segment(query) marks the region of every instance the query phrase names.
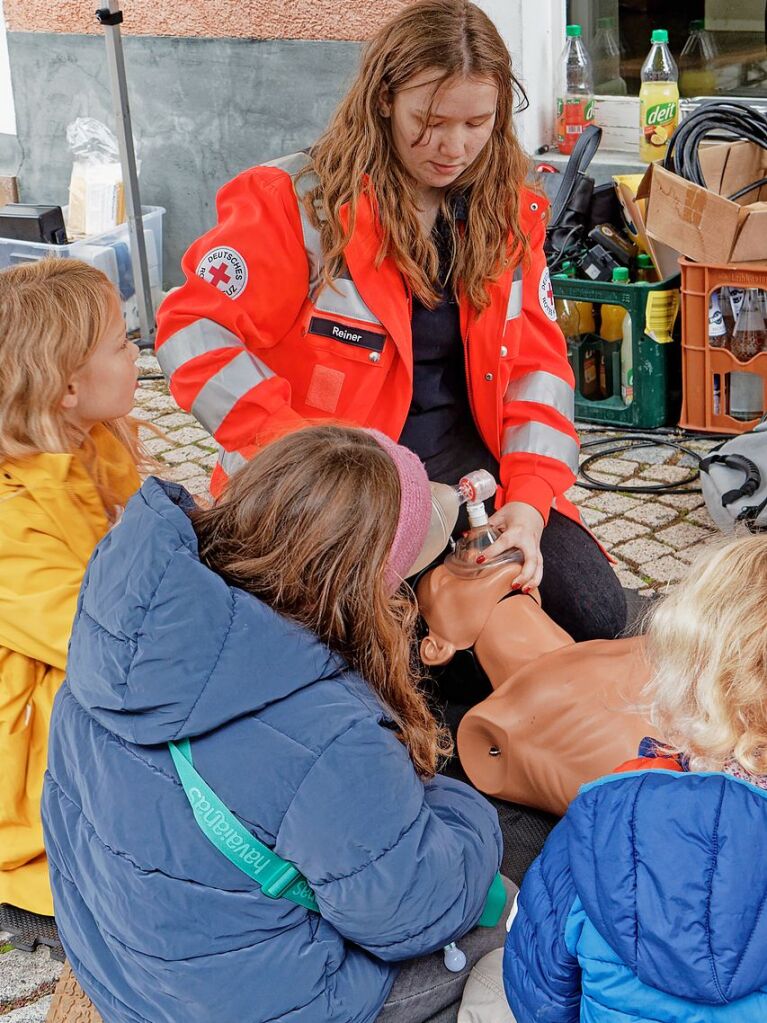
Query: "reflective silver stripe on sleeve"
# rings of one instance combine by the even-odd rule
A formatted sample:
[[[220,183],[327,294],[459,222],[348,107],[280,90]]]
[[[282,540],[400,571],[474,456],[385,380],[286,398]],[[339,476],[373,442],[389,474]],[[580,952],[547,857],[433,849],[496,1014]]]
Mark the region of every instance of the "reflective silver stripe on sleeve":
[[[247,459],[237,451],[229,452],[221,449],[218,460],[221,467],[228,477],[230,477],[247,463]]]
[[[504,396],[504,402],[520,401],[536,403],[551,407],[571,421],[574,417],[574,390],[570,385],[556,375],[543,371],[534,371],[510,382]]]
[[[516,318],[521,314],[523,301],[523,273],[520,265],[514,271],[513,279],[508,302],[506,316],[507,321]]]
[[[380,326],[380,320],[373,314],[360,295],[355,285],[351,279],[340,277],[333,280],[333,287],[326,286],[321,289],[314,303],[315,308],[319,311],[348,317],[375,325]]]
[[[274,375],[268,367],[247,351],[242,351],[208,380],[196,397],[191,408],[191,413],[210,433],[214,435],[237,401],[254,387]]]
[[[318,185],[319,179],[313,171],[303,175],[297,181],[296,179],[302,170],[311,164],[311,160],[308,154],[300,152],[271,161],[263,166],[275,167],[284,171],[293,179],[293,186],[297,197],[304,245],[309,263],[310,272],[309,291],[310,296],[314,296],[321,278],[323,265],[320,232],[312,223],[303,203],[304,197]]]
[[[579,444],[571,437],[547,425],[535,421],[522,425],[508,428],[504,431],[502,439],[502,455],[525,453],[544,456],[561,462],[567,465],[573,473],[577,473]]]
[[[170,378],[179,368],[192,359],[208,352],[233,347],[244,350],[244,344],[235,334],[214,321],[203,318],[192,323],[173,334],[157,349],[157,358],[165,377]]]

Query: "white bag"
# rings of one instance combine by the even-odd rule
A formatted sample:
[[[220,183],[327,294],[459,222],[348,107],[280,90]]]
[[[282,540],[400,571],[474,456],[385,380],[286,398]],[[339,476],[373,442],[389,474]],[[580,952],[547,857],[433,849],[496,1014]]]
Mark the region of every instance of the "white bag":
[[[725,532],[730,532],[739,524],[744,524],[753,532],[767,530],[767,415],[753,431],[739,435],[721,444],[700,462],[700,478],[703,495],[709,514],[718,527]]]

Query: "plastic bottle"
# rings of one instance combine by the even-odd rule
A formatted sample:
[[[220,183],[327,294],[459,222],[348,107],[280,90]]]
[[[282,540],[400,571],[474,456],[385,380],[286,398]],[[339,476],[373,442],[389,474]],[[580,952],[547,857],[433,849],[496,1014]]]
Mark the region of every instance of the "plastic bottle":
[[[571,153],[583,130],[593,119],[594,105],[592,67],[591,60],[581,37],[581,25],[567,25],[566,30],[567,41],[560,59],[560,79],[557,103],[557,141],[560,152],[567,154]]]
[[[636,283],[652,283],[657,282],[658,276],[652,259],[647,253],[641,253],[637,256],[636,267]]]
[[[665,157],[669,140],[677,125],[679,109],[678,73],[676,65],[668,47],[668,34],[666,30],[658,29],[652,32],[651,40],[652,46],[641,70],[640,107],[640,136],[639,157],[648,163]]]
[[[633,378],[633,338],[632,323],[630,313],[626,312],[623,322],[622,329],[621,358],[621,397],[625,405],[632,404],[634,395]]]
[[[603,304],[601,310],[601,324],[600,335],[604,341],[615,342],[622,341],[623,321],[627,311],[624,306],[615,304]],[[629,283],[629,272],[627,268],[620,267],[613,269],[612,283],[624,285]]]
[[[712,63],[718,54],[718,49],[711,33],[705,30],[704,19],[691,21],[689,27],[690,33],[680,54],[679,67],[679,90],[681,96],[710,96],[716,94],[716,78]]]
[[[730,344],[731,353],[741,362],[747,362],[762,351],[767,343],[767,330],[760,306],[758,290],[749,288],[744,294]],[[764,412],[764,393],[762,377],[750,372],[734,371],[730,373],[729,412],[732,417],[742,421],[747,421],[758,418]]]
[[[601,308],[599,375],[599,389],[602,399],[612,397],[618,391],[618,379],[613,377],[614,356],[623,337],[623,321],[628,312],[623,305],[604,303]],[[620,267],[613,270],[612,283],[624,285],[629,284],[629,273],[627,268]]]
[[[747,289],[745,293],[735,325],[730,346],[731,353],[741,362],[747,362],[763,350],[767,341],[767,330],[761,308],[757,289]]]
[[[709,345],[712,347],[729,347],[729,334],[720,303],[720,295],[718,291],[712,291],[709,303],[708,324],[708,333]]]
[[[591,46],[593,67],[594,89],[597,94],[604,95],[616,95],[625,96],[627,91],[626,83],[620,74],[620,46],[615,29],[615,19],[610,17],[605,17],[597,19],[597,30]]]

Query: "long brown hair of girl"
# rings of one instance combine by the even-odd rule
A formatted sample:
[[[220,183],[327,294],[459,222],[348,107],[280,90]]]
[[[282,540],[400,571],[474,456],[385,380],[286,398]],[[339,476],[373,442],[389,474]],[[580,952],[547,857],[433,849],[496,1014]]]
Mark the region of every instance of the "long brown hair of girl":
[[[299,430],[269,444],[231,478],[221,500],[212,508],[191,513],[202,561],[226,579],[312,631],[366,680],[392,715],[418,774],[433,777],[441,756],[450,754],[450,737],[437,725],[421,690],[413,640],[417,613],[414,602],[402,591],[392,594],[387,586],[385,571],[399,516],[400,486],[395,464],[374,438],[362,430],[326,425]]]
[[[491,19],[469,0],[417,0],[388,21],[368,43],[357,78],[338,108],[329,127],[312,149],[313,168],[321,182],[306,198],[306,210],[320,231],[325,260],[324,275],[328,284],[340,273],[344,250],[351,234],[366,174],[375,198],[383,238],[377,264],[390,254],[417,297],[431,308],[437,303],[439,259],[435,243],[421,231],[414,183],[399,162],[392,140],[390,122],[378,108],[382,91],[392,96],[420,73],[434,70],[434,94],[444,83],[461,78],[492,80],[499,92],[493,135],[472,165],[449,187],[448,194],[471,193],[466,230],[456,241],[455,278],[476,310],[481,311],[490,303],[487,285],[528,254],[529,245],[520,225],[519,196],[528,172],[528,160],[515,135],[512,120],[516,95],[526,103],[524,92],[513,74],[509,52]],[[339,211],[348,203],[349,220],[345,229]],[[450,216],[449,202],[444,202],[443,215]]]

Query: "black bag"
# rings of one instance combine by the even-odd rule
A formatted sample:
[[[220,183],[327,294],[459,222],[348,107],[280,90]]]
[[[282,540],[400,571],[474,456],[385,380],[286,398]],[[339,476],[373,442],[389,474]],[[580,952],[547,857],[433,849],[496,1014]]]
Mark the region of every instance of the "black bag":
[[[552,205],[544,249],[551,270],[556,273],[562,262],[583,247],[585,236],[595,222],[602,223],[613,219],[602,210],[595,214],[602,218],[596,222],[591,215],[595,196],[594,180],[584,173],[597,150],[601,140],[602,129],[592,124],[585,129],[575,146],[563,174],[559,189]],[[606,193],[607,189],[615,195],[611,184],[604,188],[596,189],[596,193]]]

